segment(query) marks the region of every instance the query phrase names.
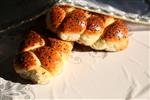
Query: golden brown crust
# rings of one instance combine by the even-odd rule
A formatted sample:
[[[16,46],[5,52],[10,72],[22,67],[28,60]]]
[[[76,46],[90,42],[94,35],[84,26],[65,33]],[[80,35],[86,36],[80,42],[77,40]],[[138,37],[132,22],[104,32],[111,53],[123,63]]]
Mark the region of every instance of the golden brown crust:
[[[41,46],[45,45],[45,41],[44,40],[39,34],[34,31],[30,31],[29,34],[28,33],[25,39],[22,44],[21,51],[27,51],[35,49]]]
[[[103,18],[99,17],[99,15],[93,14],[88,18],[87,23],[86,32],[85,30],[84,34],[93,35],[101,35],[104,29],[104,22]]]
[[[27,70],[31,69],[36,66],[39,66],[41,64],[37,63],[36,59],[37,60],[35,57],[33,52],[27,51],[28,52],[23,52],[18,54],[17,56],[16,54],[15,61],[15,66],[16,64],[17,68],[22,69],[26,69]]]
[[[82,34],[86,28],[87,21],[85,20],[87,20],[87,16],[85,11],[84,10],[76,9],[74,10],[69,14],[68,15],[64,20],[61,27],[59,28],[60,32],[60,34],[64,34],[62,33],[66,34],[64,33],[71,34],[71,33],[78,34]]]
[[[50,47],[46,46],[42,47],[36,50],[35,53],[41,62],[41,63],[43,66],[42,67],[46,69],[51,73],[53,74],[57,73],[57,69],[62,66],[62,58],[57,51],[57,50],[54,49]]]
[[[103,38],[107,41],[115,41],[123,39],[128,38],[128,29],[124,22],[120,20],[115,21],[114,23],[107,27],[106,28],[103,34],[102,38]]]
[[[50,22],[48,23],[51,23],[49,27],[52,31],[57,31],[57,29],[60,25],[64,19],[66,15],[65,11],[60,7],[59,6],[56,6],[52,7],[52,8],[50,12]]]
[[[103,15],[92,13],[90,13],[87,11],[77,8],[65,5],[54,5],[50,11],[50,16],[55,16],[53,17],[48,18],[46,22],[49,29],[53,32],[61,35],[62,34],[68,34],[72,35],[77,34],[94,34],[95,32],[95,35],[100,34],[102,32],[103,28],[113,23],[115,20],[114,18],[109,16]],[[57,26],[56,24],[59,24],[58,27],[52,27],[54,26],[52,25]],[[70,39],[68,36],[68,41],[70,41]],[[87,30],[86,31],[86,32],[83,31]],[[72,39],[75,40],[77,39]],[[91,18],[88,18],[89,17]],[[52,21],[49,21],[50,20]],[[100,28],[102,29],[99,29]]]
[[[73,47],[73,43],[61,40],[60,40],[53,38],[47,38],[46,41],[47,44],[46,45],[51,47],[52,48],[53,48],[58,51],[65,54],[70,54],[70,50],[71,51]]]

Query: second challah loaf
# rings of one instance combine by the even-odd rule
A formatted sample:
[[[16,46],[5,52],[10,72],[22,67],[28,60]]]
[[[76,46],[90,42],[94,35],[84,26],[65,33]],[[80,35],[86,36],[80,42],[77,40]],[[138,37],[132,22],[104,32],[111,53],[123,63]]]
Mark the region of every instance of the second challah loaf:
[[[47,15],[46,21],[48,29],[53,32],[58,34],[57,35],[63,40],[70,41],[74,41],[84,45],[89,46],[94,49],[99,50],[114,51],[118,51],[122,50],[126,48],[128,44],[128,29],[125,23],[122,21],[109,16],[98,14],[87,11],[77,8],[69,6],[63,5],[65,6],[59,5],[54,5],[50,10]]]

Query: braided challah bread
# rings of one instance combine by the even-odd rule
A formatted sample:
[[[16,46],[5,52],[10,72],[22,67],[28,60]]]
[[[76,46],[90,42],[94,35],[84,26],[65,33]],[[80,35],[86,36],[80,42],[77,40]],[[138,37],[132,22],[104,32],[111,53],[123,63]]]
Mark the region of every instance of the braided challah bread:
[[[54,5],[50,10],[47,15],[46,21],[47,27],[49,30],[55,33],[57,33],[58,37],[62,39],[63,40],[70,41],[74,41],[84,45],[89,46],[94,49],[99,50],[114,51],[118,51],[122,50],[126,48],[128,44],[128,29],[125,23],[122,21],[109,16],[98,14],[87,11],[77,8],[69,6],[63,5],[65,6],[59,5]]]
[[[14,63],[14,67],[16,72],[17,73],[22,77],[29,80],[33,81],[35,83],[46,83],[54,76],[58,74],[62,71],[64,63],[65,63],[71,53],[73,46],[74,45],[70,42],[65,41],[53,38],[43,38],[37,33],[33,31],[31,31],[27,36],[23,42],[20,52],[16,55]]]

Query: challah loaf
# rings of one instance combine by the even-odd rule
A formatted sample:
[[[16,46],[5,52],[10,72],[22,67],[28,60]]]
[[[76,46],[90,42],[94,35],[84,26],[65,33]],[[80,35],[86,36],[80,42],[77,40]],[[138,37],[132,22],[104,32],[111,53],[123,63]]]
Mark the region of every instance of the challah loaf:
[[[21,49],[21,51],[16,55],[14,63],[14,67],[16,72],[17,73],[22,77],[26,79],[28,79],[34,82],[35,83],[46,83],[54,76],[58,74],[62,71],[63,66],[65,62],[68,58],[71,53],[73,46],[74,45],[70,42],[65,41],[53,38],[42,38],[40,35],[33,31],[31,31],[27,36],[23,42]]]
[[[46,21],[47,27],[49,30],[57,34],[59,38],[60,38],[63,40],[70,41],[74,41],[84,45],[89,46],[96,50],[116,51],[122,50],[127,47],[128,43],[128,29],[125,23],[122,21],[109,16],[98,14],[93,13],[88,11],[83,10],[78,8],[67,6],[54,5],[50,10],[47,15]]]

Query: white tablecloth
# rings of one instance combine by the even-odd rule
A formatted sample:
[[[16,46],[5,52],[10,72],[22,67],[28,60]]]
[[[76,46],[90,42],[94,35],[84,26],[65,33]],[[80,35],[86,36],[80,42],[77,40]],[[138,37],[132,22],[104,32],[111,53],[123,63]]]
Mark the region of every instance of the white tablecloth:
[[[88,100],[86,99],[93,100],[95,99],[100,100],[150,100],[150,95],[147,93],[150,93],[149,88],[150,90],[150,71],[149,67],[150,65],[149,61],[150,53],[150,30],[145,30],[135,31],[131,30],[130,32],[129,45],[127,49],[123,51],[119,52],[111,53],[102,52],[86,51],[73,51],[73,53],[61,74],[51,80],[49,84],[43,85],[24,84],[21,82],[16,80],[17,75],[14,75],[12,68],[12,57],[14,54],[14,50],[16,50],[20,42],[20,38],[22,35],[17,33],[16,37],[15,35],[1,35],[0,42],[0,83],[0,100],[22,100],[26,99],[37,100],[61,100],[68,99],[68,100],[72,99],[76,100],[81,99]]]

